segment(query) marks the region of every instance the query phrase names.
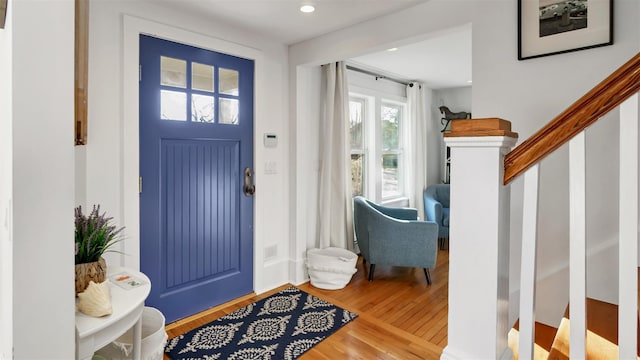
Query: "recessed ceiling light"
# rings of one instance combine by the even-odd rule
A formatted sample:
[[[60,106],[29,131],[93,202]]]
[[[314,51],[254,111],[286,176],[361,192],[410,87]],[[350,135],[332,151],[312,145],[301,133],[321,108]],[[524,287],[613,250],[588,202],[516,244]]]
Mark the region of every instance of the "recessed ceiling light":
[[[315,11],[315,7],[313,5],[309,4],[303,4],[305,5],[301,5],[299,9],[300,11],[306,13],[310,13]]]
[[[471,84],[472,82],[472,80],[467,80],[467,83]]]
[[[399,49],[395,47],[393,48],[386,49],[388,50],[386,51],[392,52],[396,51]]]

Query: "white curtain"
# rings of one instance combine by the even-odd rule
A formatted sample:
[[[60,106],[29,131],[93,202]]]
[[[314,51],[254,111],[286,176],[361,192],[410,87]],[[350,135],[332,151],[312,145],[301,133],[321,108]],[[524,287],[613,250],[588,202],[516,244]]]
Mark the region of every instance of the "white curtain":
[[[406,89],[409,126],[410,133],[409,172],[410,206],[417,209],[420,219],[425,220],[423,200],[423,191],[426,186],[427,152],[426,114],[425,99],[425,95],[421,84],[415,83],[408,84]]]
[[[348,85],[346,77],[346,66],[343,61],[322,66],[323,88],[323,110],[320,129],[320,157],[319,220],[319,247],[323,248],[331,246],[353,250],[352,205],[350,162],[349,125],[349,102]]]

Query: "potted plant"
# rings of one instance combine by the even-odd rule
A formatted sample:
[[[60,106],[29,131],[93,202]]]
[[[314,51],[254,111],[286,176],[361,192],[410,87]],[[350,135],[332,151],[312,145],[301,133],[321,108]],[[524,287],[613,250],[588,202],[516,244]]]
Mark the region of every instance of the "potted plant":
[[[101,283],[105,280],[106,268],[106,263],[102,254],[108,251],[116,251],[111,249],[113,245],[122,240],[122,235],[123,227],[119,228],[111,224],[113,217],[106,217],[106,213],[100,214],[100,205],[94,205],[91,213],[87,215],[83,214],[81,205],[75,208],[75,283],[76,295],[86,289],[90,281],[97,283]]]

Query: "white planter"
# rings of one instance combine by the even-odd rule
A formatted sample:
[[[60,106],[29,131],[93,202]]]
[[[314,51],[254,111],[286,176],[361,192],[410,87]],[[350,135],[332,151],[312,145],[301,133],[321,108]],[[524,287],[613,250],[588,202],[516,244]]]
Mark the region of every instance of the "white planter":
[[[307,252],[307,266],[311,284],[316,287],[323,289],[328,289],[332,290],[344,288],[357,270],[355,267],[357,260],[357,255],[351,251],[341,248],[330,247],[322,249],[309,249]]]

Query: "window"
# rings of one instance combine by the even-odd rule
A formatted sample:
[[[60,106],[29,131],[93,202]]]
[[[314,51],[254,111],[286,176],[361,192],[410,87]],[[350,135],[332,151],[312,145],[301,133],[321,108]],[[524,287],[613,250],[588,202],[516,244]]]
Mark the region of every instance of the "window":
[[[403,159],[401,146],[402,142],[401,132],[402,126],[402,106],[398,104],[384,103],[381,105],[382,147],[382,199],[387,199],[403,196],[402,178],[401,178],[403,167],[402,161]]]
[[[365,98],[350,98],[349,108],[351,159],[352,192],[353,196],[364,195],[364,188],[365,184],[364,180],[365,168],[364,127],[363,119],[365,112]]]
[[[387,99],[378,94],[370,95],[350,93],[349,112],[352,191],[353,196],[361,195],[378,202],[388,202],[400,199],[405,197],[404,154],[404,128],[405,100],[401,98]]]

